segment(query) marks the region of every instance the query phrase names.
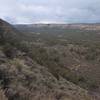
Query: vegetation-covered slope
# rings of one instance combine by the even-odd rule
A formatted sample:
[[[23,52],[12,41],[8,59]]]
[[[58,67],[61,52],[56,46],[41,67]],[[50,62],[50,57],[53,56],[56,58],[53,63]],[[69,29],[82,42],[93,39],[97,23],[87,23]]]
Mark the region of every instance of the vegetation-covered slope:
[[[19,28],[17,24],[17,29],[21,31],[24,35],[23,36],[23,43],[27,48],[31,48],[30,49],[28,52],[29,55],[36,61],[40,64],[48,68],[51,72],[53,74],[58,78],[59,76],[60,75],[70,81],[83,87],[84,88],[91,90],[99,91],[100,81],[99,82],[100,77],[100,73],[99,75],[100,69],[100,35],[99,33],[100,31],[96,29],[96,27],[99,27],[99,24],[87,24],[65,25],[41,25],[35,24],[37,25],[19,25]],[[81,27],[87,27],[92,29],[88,30],[87,30]],[[91,28],[91,27],[95,27],[95,29],[95,30]]]
[[[76,64],[76,60],[74,60],[74,59],[75,55],[80,57],[77,53],[76,55],[77,49],[75,49],[76,46],[73,47],[72,45],[62,46],[64,45],[56,44],[51,46],[51,44],[50,40],[46,41],[36,41],[35,39],[29,42],[30,38],[24,33],[20,33],[9,24],[2,20],[0,20],[0,35],[1,39],[0,46],[0,88],[1,86],[0,99],[3,100],[7,100],[5,99],[12,100],[94,100],[94,95],[90,94],[93,93],[89,91],[88,88],[79,83],[84,83],[84,77],[80,76],[80,74],[75,72],[75,67],[72,67],[73,64]],[[75,52],[75,54],[70,52],[72,52],[73,49]],[[82,86],[83,87],[85,88],[83,90]],[[85,85],[87,85],[86,82]]]

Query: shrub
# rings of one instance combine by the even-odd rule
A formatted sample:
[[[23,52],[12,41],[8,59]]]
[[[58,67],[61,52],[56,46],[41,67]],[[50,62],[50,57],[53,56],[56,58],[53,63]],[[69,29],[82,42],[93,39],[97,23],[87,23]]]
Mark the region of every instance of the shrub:
[[[14,47],[10,44],[8,43],[4,45],[3,50],[4,54],[9,58],[13,58],[13,54],[15,54],[15,52]]]
[[[3,90],[1,88],[0,90],[0,100],[8,100],[5,95]]]

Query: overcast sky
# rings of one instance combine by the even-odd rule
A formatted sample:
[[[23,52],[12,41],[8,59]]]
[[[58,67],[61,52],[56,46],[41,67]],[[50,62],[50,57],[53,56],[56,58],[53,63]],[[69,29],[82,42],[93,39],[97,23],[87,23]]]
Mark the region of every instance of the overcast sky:
[[[2,18],[6,20],[11,23],[15,24],[22,23],[95,23],[100,22],[100,0],[0,0],[0,18]]]

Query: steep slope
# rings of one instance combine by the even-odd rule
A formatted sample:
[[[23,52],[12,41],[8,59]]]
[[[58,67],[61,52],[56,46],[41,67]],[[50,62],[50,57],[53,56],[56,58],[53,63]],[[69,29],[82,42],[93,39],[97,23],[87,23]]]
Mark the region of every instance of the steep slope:
[[[7,97],[8,99],[9,100],[94,100],[94,97],[91,96],[88,91],[68,81],[59,74],[59,79],[52,73],[50,69],[46,67],[41,65],[37,62],[32,59],[27,52],[24,52],[18,49],[19,48],[15,46],[17,45],[11,45],[16,43],[20,37],[19,38],[19,33],[9,24],[2,20],[0,20],[0,39],[1,43],[0,48],[0,85],[3,91],[3,94],[2,93],[2,91],[0,94],[2,95],[4,95],[5,92],[4,100],[6,100]]]
[[[83,89],[68,81],[61,77],[60,77],[58,81],[49,71],[49,69],[48,69],[43,66],[41,66],[35,62],[30,58],[27,56],[23,55],[17,56],[18,57],[12,59],[8,59],[5,54],[3,52],[3,47],[1,50],[1,54],[4,55],[5,55],[4,58],[2,55],[0,58],[3,57],[3,59],[5,59],[5,62],[1,62],[0,65],[0,79],[2,88],[5,92],[5,94],[8,98],[8,100],[59,100],[57,99],[64,100],[92,100],[92,98],[88,93],[88,91]],[[23,54],[22,52],[21,54]]]
[[[17,35],[18,31],[14,28],[13,27],[13,26],[6,22],[1,19],[0,20],[0,43],[8,42],[12,42],[13,43],[12,41],[14,41],[14,43],[20,39],[20,37],[18,33]]]

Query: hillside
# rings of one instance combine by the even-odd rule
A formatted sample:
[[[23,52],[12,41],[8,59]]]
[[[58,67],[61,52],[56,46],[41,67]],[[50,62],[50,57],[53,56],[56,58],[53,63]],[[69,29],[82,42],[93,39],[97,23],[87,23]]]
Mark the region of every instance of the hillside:
[[[79,85],[79,86],[89,90],[90,91],[92,91],[92,93],[100,95],[99,93],[100,89],[99,90],[100,83],[99,78],[100,80],[100,73],[99,75],[100,70],[99,65],[100,67],[100,35],[100,31],[95,29],[95,30],[91,28],[91,30],[81,29],[82,26],[86,26],[88,25],[88,27],[95,26],[99,26],[99,24],[79,24],[78,25],[79,28],[76,29],[72,27],[70,28],[63,28],[62,29],[63,25],[59,25],[43,24],[36,24],[34,25],[17,25],[17,28],[15,25],[16,28],[22,32],[23,36],[22,35],[24,45],[27,45],[27,48],[30,48],[30,51],[28,53],[32,58],[40,64],[48,68],[54,76],[58,77],[60,75],[64,78],[75,84]],[[73,23],[72,26],[75,26]]]
[[[37,37],[34,37],[34,35],[31,35],[30,32],[27,33],[20,30],[21,32],[17,31],[17,29],[13,28],[13,26],[2,20],[0,20],[0,51],[0,88],[1,86],[0,99],[3,100],[99,100],[99,92],[94,92],[99,86],[96,82],[99,77],[99,75],[98,74],[91,77],[90,77],[94,71],[91,66],[92,65],[91,60],[91,53],[98,53],[94,59],[93,61],[97,61],[98,58],[98,65],[99,63],[99,52],[98,50],[89,52],[89,48],[74,44],[67,42],[67,46],[64,42],[56,41],[56,37],[53,41],[50,37],[48,41],[47,34],[45,38],[41,36]],[[88,54],[90,58],[87,59],[90,59],[86,61],[85,55],[84,57],[83,57],[84,53]],[[89,76],[87,73],[88,68],[91,69]],[[94,81],[88,80],[93,77]],[[96,67],[97,71],[99,72],[99,67]],[[88,76],[85,80],[86,76]]]
[[[5,42],[9,42],[14,41],[16,42],[16,40],[19,40],[20,36],[18,36],[18,35],[15,28],[14,28],[8,23],[0,19],[0,40],[1,44]]]

